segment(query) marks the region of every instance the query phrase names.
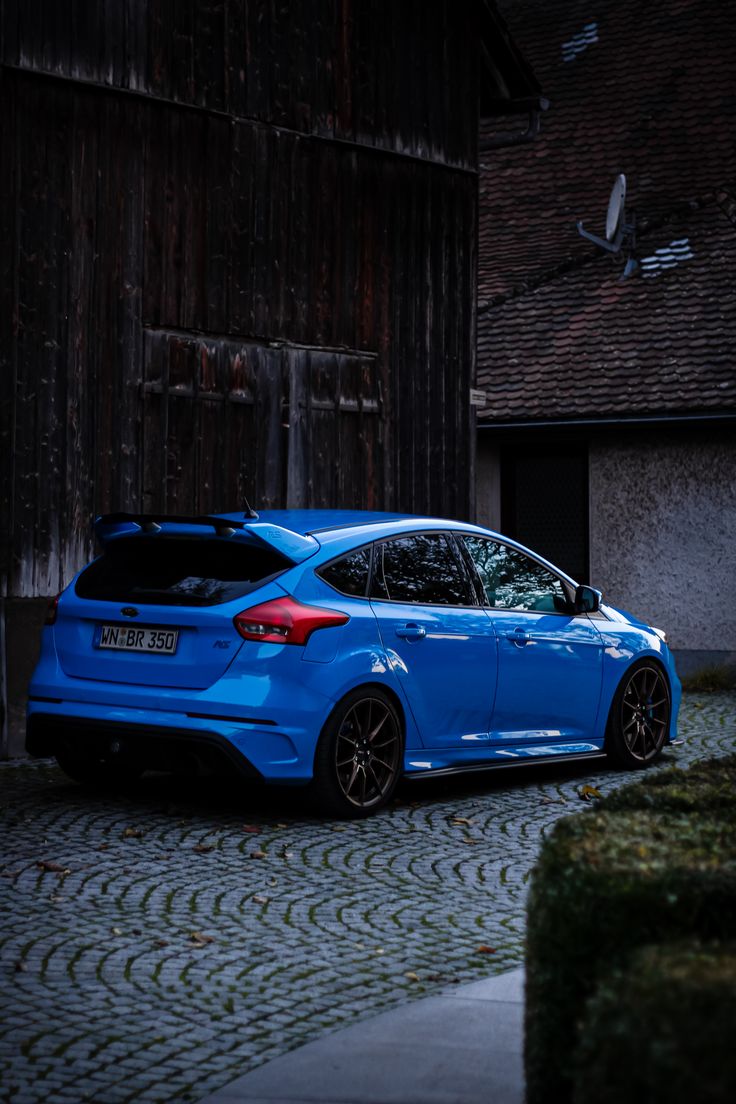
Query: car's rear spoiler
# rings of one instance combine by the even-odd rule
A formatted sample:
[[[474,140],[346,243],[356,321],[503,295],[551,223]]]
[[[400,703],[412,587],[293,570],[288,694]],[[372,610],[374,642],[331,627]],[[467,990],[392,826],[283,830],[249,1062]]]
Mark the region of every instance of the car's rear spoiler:
[[[94,524],[95,534],[103,546],[113,539],[138,532],[153,535],[166,530],[172,535],[191,529],[211,528],[216,536],[229,539],[241,537],[253,538],[270,547],[296,563],[305,560],[318,550],[319,544],[315,538],[299,534],[277,525],[251,519],[237,520],[228,516],[206,515],[189,516],[183,515],[114,513],[98,517]]]

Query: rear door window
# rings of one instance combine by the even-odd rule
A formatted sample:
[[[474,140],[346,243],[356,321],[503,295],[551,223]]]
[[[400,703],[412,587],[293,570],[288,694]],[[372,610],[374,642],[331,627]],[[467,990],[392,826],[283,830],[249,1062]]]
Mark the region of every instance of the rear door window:
[[[103,555],[82,572],[76,584],[76,594],[81,598],[140,604],[203,606],[217,605],[243,596],[275,578],[294,564],[274,550],[231,540],[136,535],[118,538],[108,544]]]
[[[416,534],[387,541],[376,546],[376,561],[372,597],[396,602],[421,604],[458,606],[475,605],[470,579],[453,545],[445,534]]]

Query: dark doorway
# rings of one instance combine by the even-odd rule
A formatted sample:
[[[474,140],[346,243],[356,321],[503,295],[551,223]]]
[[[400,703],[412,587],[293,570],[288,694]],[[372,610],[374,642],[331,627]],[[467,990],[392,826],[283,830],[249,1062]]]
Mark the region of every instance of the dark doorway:
[[[501,453],[501,511],[502,531],[548,559],[580,582],[588,582],[588,450],[586,444],[532,446],[525,444],[503,446]]]

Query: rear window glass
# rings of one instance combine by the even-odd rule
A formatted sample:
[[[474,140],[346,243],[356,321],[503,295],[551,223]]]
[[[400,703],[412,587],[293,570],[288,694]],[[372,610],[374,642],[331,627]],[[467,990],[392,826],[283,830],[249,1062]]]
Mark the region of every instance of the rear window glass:
[[[367,595],[368,580],[370,569],[370,548],[362,548],[327,565],[315,573],[338,591],[346,595],[363,597]]]
[[[120,537],[110,543],[102,556],[83,571],[76,584],[76,594],[82,598],[123,602],[191,606],[208,606],[227,602],[245,595],[294,565],[275,550],[217,539],[136,536]]]

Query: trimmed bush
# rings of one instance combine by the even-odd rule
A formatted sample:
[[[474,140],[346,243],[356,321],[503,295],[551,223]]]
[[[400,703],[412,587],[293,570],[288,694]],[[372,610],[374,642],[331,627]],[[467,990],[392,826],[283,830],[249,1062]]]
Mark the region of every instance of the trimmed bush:
[[[661,772],[670,780],[661,783],[657,774],[601,803],[597,809],[558,822],[546,842],[532,876],[528,909],[526,1019],[527,1104],[559,1104],[572,1095],[572,1059],[578,1043],[578,1028],[586,1003],[601,980],[613,969],[624,968],[629,954],[643,946],[696,936],[704,940],[736,940],[736,817],[722,807],[721,772],[732,770],[729,760],[725,766],[700,767],[691,772]],[[716,781],[712,805],[707,804],[711,790],[705,779],[711,775]]]
[[[587,1004],[575,1060],[574,1103],[581,1104],[688,1104],[729,1104],[736,1099],[736,1051],[733,1036],[736,1019],[736,944],[706,947],[694,944],[645,949],[631,957],[629,967],[616,971],[602,981]]]
[[[635,784],[620,789],[599,803],[598,808],[609,810],[653,809],[660,812],[695,814],[699,816],[714,816],[732,822],[736,821],[736,754],[719,759],[707,760],[696,764],[686,770],[674,767],[650,773]]]

